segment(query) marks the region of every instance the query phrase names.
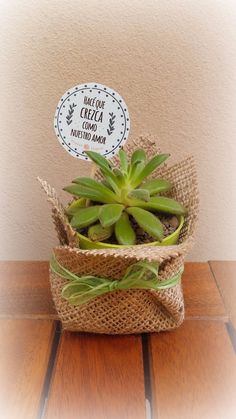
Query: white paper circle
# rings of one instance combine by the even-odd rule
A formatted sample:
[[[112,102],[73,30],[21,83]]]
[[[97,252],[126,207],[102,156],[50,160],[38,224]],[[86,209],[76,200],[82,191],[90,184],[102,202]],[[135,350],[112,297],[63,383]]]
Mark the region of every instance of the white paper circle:
[[[60,143],[64,148],[71,155],[76,158],[89,160],[84,151],[91,150],[97,152],[109,159],[115,155],[127,140],[130,128],[130,120],[127,106],[121,96],[116,92],[110,88],[96,83],[88,83],[76,86],[68,90],[61,98],[57,107],[54,119],[54,126],[57,137]]]

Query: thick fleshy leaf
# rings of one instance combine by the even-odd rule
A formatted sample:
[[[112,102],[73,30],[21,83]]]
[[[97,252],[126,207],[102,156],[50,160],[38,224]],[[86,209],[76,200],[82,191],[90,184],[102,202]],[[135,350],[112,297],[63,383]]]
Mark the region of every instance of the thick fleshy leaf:
[[[144,208],[148,210],[153,210],[171,214],[178,215],[183,215],[187,213],[187,210],[180,203],[175,200],[171,198],[165,197],[159,196],[161,197],[151,197],[149,201],[146,203],[140,201],[140,205],[138,205],[139,207]]]
[[[101,206],[97,205],[99,206],[93,206],[79,209],[73,217],[70,223],[73,228],[83,228],[88,226],[92,224],[98,220],[99,214],[99,213]]]
[[[144,150],[142,149],[137,149],[137,151],[136,149],[132,155],[131,160],[131,164],[134,165],[141,162],[145,162],[146,158],[146,154]]]
[[[107,239],[111,236],[113,232],[113,227],[111,226],[107,227],[103,227],[100,223],[89,227],[88,232],[88,236],[90,240],[95,242],[102,241],[106,240]]]
[[[116,168],[115,169],[114,167],[113,172],[116,178],[116,183],[119,184],[120,188],[125,185],[126,180],[125,177],[125,176],[120,169]]]
[[[170,182],[166,180],[162,179],[153,179],[142,184],[141,188],[149,191],[151,196],[152,195],[157,194],[161,192],[165,192],[169,190],[170,190],[171,186],[172,186]]]
[[[109,198],[104,196],[104,194],[99,191],[76,184],[73,184],[63,188],[63,190],[72,194],[72,195],[81,197],[89,199],[96,202],[109,203],[111,203],[115,201],[109,197]]]
[[[133,187],[136,187],[147,177],[162,163],[169,157],[169,154],[159,154],[151,159],[145,166],[141,172],[137,175],[136,175],[131,179],[131,183]]]
[[[107,227],[112,225],[116,223],[116,222],[120,217],[124,208],[125,208],[124,205],[116,204],[109,204],[101,206],[101,208],[99,214],[99,219],[103,227]]]
[[[141,173],[145,166],[145,164],[144,162],[140,162],[138,163],[130,166],[129,175],[129,181],[132,186],[133,184],[133,180],[137,178],[140,173]],[[138,183],[137,186],[139,185]]]
[[[108,162],[103,156],[98,153],[91,151],[87,151],[85,152],[89,157],[90,159],[99,166],[103,174],[106,176],[108,175],[113,181],[114,182],[116,182],[116,178],[113,173],[109,163]]]
[[[96,152],[92,151],[85,151],[85,152],[92,161],[98,165],[101,169],[111,171],[111,169],[109,164],[107,160],[100,154]]]
[[[102,195],[108,200],[110,200],[110,202],[117,202],[115,193],[113,192],[103,184],[100,182],[92,178],[86,177],[79,177],[75,179],[72,182],[79,185],[90,188],[92,190],[101,192]]]
[[[107,174],[102,171],[104,170],[101,170],[102,173],[104,177],[106,182],[108,182],[111,187],[116,194],[119,195],[120,189],[120,182],[118,178],[112,173],[112,176],[110,176]]]
[[[124,150],[120,149],[119,152],[120,165],[121,171],[125,174],[127,173],[128,165],[128,161],[126,152]]]
[[[114,175],[118,177],[122,177],[123,179],[123,174],[121,170],[117,168],[114,168],[113,171]]]
[[[82,208],[86,206],[86,198],[81,198],[74,200],[70,203],[66,209],[66,213],[69,215],[74,215],[78,210],[78,209]]]
[[[126,210],[129,214],[133,216],[133,217],[141,228],[151,236],[156,239],[160,241],[162,240],[164,236],[163,231],[163,227],[159,219],[153,214],[141,208],[133,207],[131,207]]]
[[[107,180],[107,178],[106,180],[105,178],[101,180],[101,183],[109,189],[112,190],[112,188],[110,184]]]
[[[128,193],[128,198],[135,199],[140,199],[140,200],[148,202],[150,198],[150,194],[148,190],[142,189],[134,189]]]
[[[116,222],[115,227],[115,235],[117,240],[119,244],[124,245],[134,245],[136,240],[136,236],[134,231],[129,220],[128,214],[125,212],[123,212],[119,220]]]

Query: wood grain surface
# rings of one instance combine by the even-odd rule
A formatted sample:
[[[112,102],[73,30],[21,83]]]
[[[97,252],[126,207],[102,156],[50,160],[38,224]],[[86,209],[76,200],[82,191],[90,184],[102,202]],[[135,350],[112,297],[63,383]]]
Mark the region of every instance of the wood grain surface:
[[[42,408],[42,402],[45,401],[45,419],[145,419],[145,394],[144,381],[153,395],[153,419],[230,419],[236,418],[236,404],[235,400],[236,376],[235,356],[225,323],[228,319],[221,296],[216,283],[217,282],[233,322],[235,318],[235,287],[236,263],[221,262],[201,263],[186,263],[183,278],[183,285],[187,319],[180,328],[172,332],[148,335],[148,345],[149,353],[145,350],[145,359],[150,358],[151,381],[144,377],[142,344],[140,336],[112,336],[83,334],[64,332],[61,337],[59,348],[51,352],[55,328],[52,319],[57,318],[50,292],[47,262],[0,262],[0,419],[38,419]],[[50,385],[48,399],[44,385],[46,376]],[[49,355],[53,353],[52,359],[48,370]],[[55,360],[53,375],[51,368]]]
[[[235,329],[236,329],[236,261],[211,261],[210,265],[216,281],[220,290],[225,305]]]
[[[51,386],[46,413],[46,419],[145,419],[145,398],[141,338],[137,336],[114,336],[79,334],[64,332],[62,337]]]
[[[224,322],[197,320],[188,320],[180,328],[172,332],[150,335],[149,340],[151,371],[151,378],[153,397],[153,419],[236,419],[236,411],[235,393],[236,385],[236,358]]]
[[[3,319],[0,322],[0,419],[36,419],[39,411],[43,387],[48,365],[54,331],[54,325],[52,321],[48,320]]]
[[[10,317],[51,318],[55,318],[58,317],[54,308],[51,296],[49,284],[49,271],[48,262],[37,262],[14,261],[10,262],[0,262],[0,317]]]
[[[204,319],[211,319],[228,321],[228,317],[218,289],[208,263],[189,263],[191,262],[185,264],[185,270],[183,278],[183,287],[185,302],[185,313],[187,319],[195,319],[199,318]]]

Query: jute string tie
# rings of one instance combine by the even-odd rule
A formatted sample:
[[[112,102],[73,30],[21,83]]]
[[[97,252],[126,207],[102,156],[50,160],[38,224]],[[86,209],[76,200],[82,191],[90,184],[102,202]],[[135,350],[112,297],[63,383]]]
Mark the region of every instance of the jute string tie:
[[[173,276],[167,279],[163,280],[158,276],[159,267],[159,263],[156,262],[140,261],[129,266],[121,280],[115,280],[111,278],[103,278],[89,275],[83,276],[78,276],[65,268],[58,261],[54,255],[53,255],[50,262],[50,268],[52,272],[69,281],[62,289],[62,297],[68,301],[71,305],[82,305],[94,298],[100,295],[117,290],[138,289],[145,289],[162,290],[173,287],[180,282],[184,267],[182,266],[178,272]]]

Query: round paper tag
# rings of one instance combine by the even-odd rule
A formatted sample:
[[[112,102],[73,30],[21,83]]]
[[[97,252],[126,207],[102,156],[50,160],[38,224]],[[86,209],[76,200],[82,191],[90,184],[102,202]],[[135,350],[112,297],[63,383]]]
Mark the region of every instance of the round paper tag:
[[[57,137],[61,145],[74,157],[87,160],[88,158],[85,152],[89,150],[97,152],[109,159],[115,155],[124,144],[128,137],[130,127],[130,123],[128,109],[122,97],[116,92],[108,87],[95,83],[89,83],[76,86],[68,90],[61,98],[57,107],[54,119],[54,126]]]

